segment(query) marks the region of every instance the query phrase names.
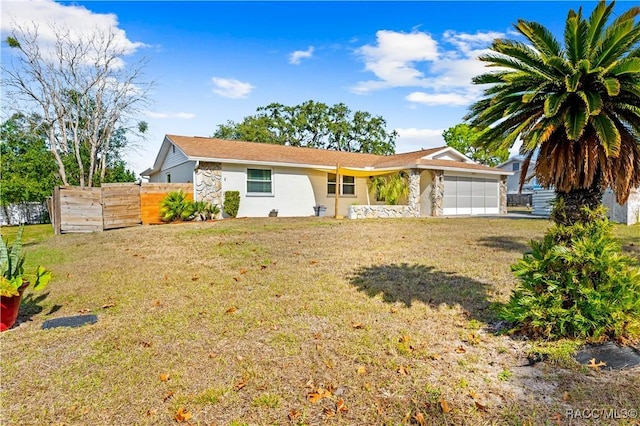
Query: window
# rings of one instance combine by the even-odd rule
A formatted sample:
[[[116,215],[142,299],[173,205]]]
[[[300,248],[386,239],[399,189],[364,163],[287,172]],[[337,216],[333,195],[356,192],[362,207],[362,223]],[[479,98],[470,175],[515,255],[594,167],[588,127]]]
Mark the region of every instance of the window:
[[[351,176],[342,176],[342,194],[345,195],[355,195],[355,177]]]
[[[355,176],[340,176],[340,195],[344,195],[355,196]],[[327,191],[328,195],[336,195],[336,174],[329,172],[327,182]]]
[[[171,175],[172,174],[168,173],[166,175],[166,181],[167,183],[171,183]]]
[[[247,193],[260,194],[272,194],[272,171],[268,169],[247,169]]]
[[[520,169],[520,163],[516,162],[515,162],[513,163],[512,164],[512,171],[519,171]]]

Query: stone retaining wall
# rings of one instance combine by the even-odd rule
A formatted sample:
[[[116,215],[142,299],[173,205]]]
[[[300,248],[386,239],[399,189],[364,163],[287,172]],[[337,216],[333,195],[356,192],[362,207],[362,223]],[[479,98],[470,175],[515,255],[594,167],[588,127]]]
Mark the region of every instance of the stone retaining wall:
[[[403,218],[418,217],[419,213],[418,210],[416,215],[416,209],[410,207],[406,205],[350,205],[348,212],[348,219],[355,219],[380,218]]]

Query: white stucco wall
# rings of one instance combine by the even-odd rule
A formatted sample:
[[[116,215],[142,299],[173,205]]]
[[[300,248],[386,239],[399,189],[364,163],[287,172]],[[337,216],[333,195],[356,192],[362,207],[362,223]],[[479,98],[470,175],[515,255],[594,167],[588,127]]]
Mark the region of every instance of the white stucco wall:
[[[421,172],[420,181],[420,217],[430,217],[432,214],[431,196],[432,186],[433,181],[432,180],[430,171],[425,170]]]
[[[318,204],[326,206],[325,216],[334,216],[335,196],[327,194],[327,173],[319,171],[297,168],[254,166],[223,164],[222,169],[222,191],[238,190],[241,195],[238,217],[266,217],[272,209],[278,210],[278,216],[315,216],[314,206]],[[247,194],[246,172],[247,168],[268,169],[272,170],[272,194],[266,195]],[[356,196],[340,196],[339,213],[345,217],[348,213],[348,206],[354,203],[366,204],[366,178],[356,178]]]

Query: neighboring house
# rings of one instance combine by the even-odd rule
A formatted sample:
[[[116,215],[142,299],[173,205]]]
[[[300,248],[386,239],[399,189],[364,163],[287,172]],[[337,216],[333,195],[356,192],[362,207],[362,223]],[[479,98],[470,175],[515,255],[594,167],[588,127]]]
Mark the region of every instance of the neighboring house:
[[[516,194],[520,193],[525,194],[532,194],[534,190],[541,189],[536,180],[534,169],[534,162],[531,163],[528,169],[527,174],[522,190],[520,192],[520,182],[521,174],[523,170],[522,166],[524,162],[524,158],[521,156],[514,156],[496,167],[504,170],[513,172],[513,174],[507,177],[507,194]]]
[[[277,210],[280,216],[312,216],[319,205],[327,206],[325,215],[336,215],[354,217],[393,216],[409,217],[455,215],[506,214],[506,178],[513,173],[476,163],[453,148],[443,147],[387,156],[209,138],[166,135],[153,166],[141,174],[152,182],[194,182],[194,199],[203,200],[222,206],[225,191],[240,191],[241,199],[238,217],[266,217],[271,210]],[[368,183],[373,176],[395,173],[405,170],[409,180],[410,193],[406,206],[380,206],[368,189]],[[369,209],[363,214],[364,205]]]
[[[625,204],[621,205],[616,202],[615,195],[611,189],[607,189],[603,195],[602,202],[607,209],[608,216],[611,221],[628,225],[632,225],[640,222],[640,188],[631,191],[628,200]],[[551,204],[555,198],[555,193],[553,189],[543,189],[534,191],[533,198],[533,209],[532,214],[546,217],[550,216],[552,207]]]

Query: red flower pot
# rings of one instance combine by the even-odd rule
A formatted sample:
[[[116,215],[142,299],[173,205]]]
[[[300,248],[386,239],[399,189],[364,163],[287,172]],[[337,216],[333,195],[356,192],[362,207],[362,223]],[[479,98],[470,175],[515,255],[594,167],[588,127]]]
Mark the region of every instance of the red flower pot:
[[[19,295],[15,296],[0,296],[0,332],[10,329],[16,322],[23,293],[30,283],[26,282],[18,289]]]

